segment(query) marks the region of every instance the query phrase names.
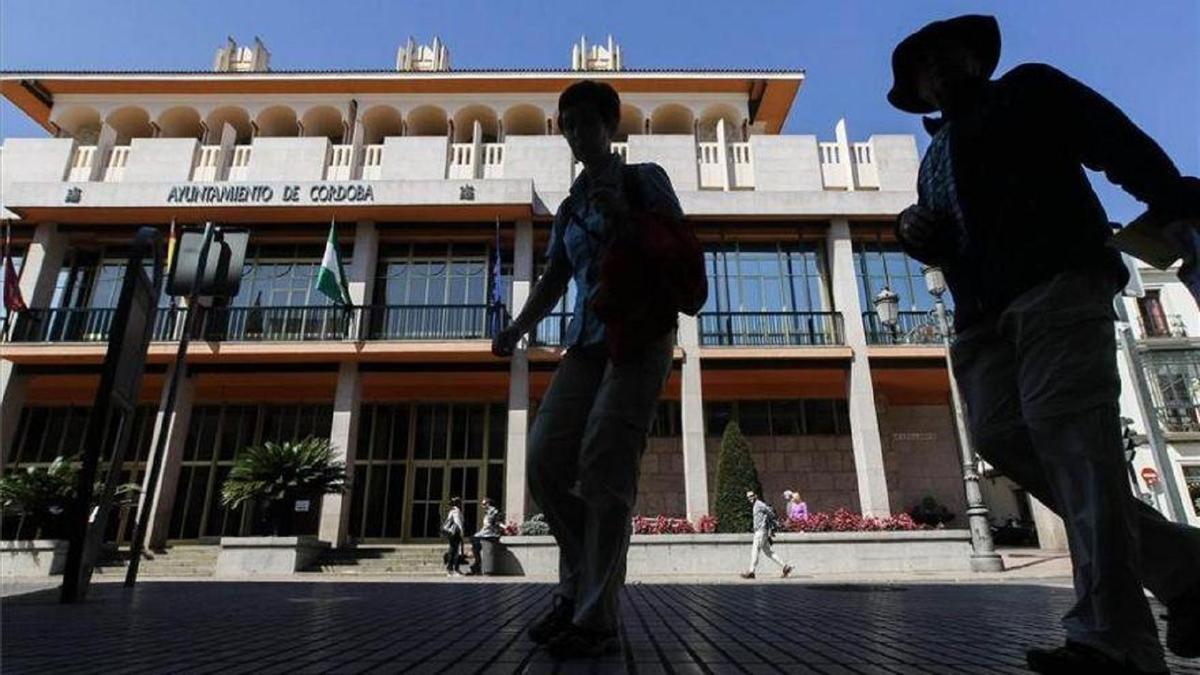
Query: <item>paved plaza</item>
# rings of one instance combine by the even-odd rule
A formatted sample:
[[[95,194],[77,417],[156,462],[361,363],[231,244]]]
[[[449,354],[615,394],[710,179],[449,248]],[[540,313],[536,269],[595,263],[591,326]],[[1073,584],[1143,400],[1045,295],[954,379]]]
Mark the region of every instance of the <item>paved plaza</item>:
[[[132,593],[116,583],[97,584],[85,606],[58,606],[54,591],[35,592],[3,599],[2,667],[5,673],[107,672],[408,673],[1023,673],[1023,647],[1032,643],[1055,644],[1063,638],[1057,617],[1070,605],[1071,591],[1061,586],[1031,583],[963,584],[933,583],[634,583],[624,591],[622,653],[597,662],[555,663],[528,641],[523,630],[547,607],[552,587],[546,583],[464,582],[144,582]],[[1200,661],[1170,660],[1174,673],[1200,673]]]

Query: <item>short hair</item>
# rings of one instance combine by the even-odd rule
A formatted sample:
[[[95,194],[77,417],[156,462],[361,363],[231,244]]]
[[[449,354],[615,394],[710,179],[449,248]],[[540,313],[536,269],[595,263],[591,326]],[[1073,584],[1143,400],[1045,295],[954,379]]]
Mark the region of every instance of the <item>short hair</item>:
[[[449,500],[449,504],[452,506],[460,506],[461,504],[461,499],[458,497],[453,497]]]
[[[558,102],[558,110],[560,114],[564,110],[570,108],[593,107],[599,114],[602,120],[610,130],[616,131],[620,120],[620,99],[615,89],[607,83],[591,80],[581,80],[567,87],[560,95]]]

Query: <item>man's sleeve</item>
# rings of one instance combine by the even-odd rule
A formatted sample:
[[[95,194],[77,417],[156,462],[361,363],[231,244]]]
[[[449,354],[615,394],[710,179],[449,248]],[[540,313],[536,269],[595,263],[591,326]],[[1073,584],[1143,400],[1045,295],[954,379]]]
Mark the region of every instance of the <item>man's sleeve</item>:
[[[1159,145],[1131,121],[1118,107],[1090,88],[1049,65],[1041,64],[1025,64],[1012,72],[1022,86],[1017,93],[1038,107],[1039,114],[1046,114],[1055,122],[1047,131],[1059,136],[1089,169],[1104,172],[1107,178],[1150,207],[1174,208],[1182,189],[1180,172]]]
[[[668,175],[662,167],[654,163],[640,164],[639,171],[640,185],[642,192],[641,196],[646,209],[677,219],[682,219],[684,215],[681,207]]]

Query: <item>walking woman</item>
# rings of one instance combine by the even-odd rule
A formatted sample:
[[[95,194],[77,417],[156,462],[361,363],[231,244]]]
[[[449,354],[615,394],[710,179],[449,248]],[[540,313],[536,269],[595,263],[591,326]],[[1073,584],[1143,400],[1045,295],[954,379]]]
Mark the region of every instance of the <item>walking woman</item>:
[[[560,549],[560,580],[550,612],[529,630],[530,637],[559,658],[594,656],[617,650],[618,606],[631,530],[631,511],[636,501],[640,460],[657,401],[672,367],[677,311],[696,314],[707,296],[702,249],[682,220],[682,211],[664,169],[654,164],[627,164],[609,148],[621,115],[618,93],[607,84],[584,80],[568,87],[559,97],[559,128],[584,168],[557,211],[550,235],[547,267],[519,315],[493,339],[493,353],[506,357],[556,304],[572,279],[577,289],[572,319],[564,334],[566,352],[541,403],[529,435],[528,478],[531,495],[543,512]]]

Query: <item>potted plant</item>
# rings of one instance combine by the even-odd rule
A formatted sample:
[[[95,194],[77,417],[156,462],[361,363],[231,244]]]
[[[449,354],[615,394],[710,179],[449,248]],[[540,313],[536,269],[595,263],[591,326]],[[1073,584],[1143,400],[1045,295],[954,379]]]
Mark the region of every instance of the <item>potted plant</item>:
[[[0,478],[0,508],[3,512],[3,554],[5,575],[40,575],[61,573],[65,563],[67,527],[66,516],[72,501],[77,498],[78,462],[73,458],[58,457],[49,465],[15,470]],[[141,487],[135,484],[122,484],[115,489],[113,506],[124,508],[134,504]],[[96,505],[105,485],[98,480],[93,489],[92,507]]]
[[[281,443],[270,442],[247,448],[239,455],[221,490],[222,503],[227,509],[249,505],[258,506],[266,516],[270,537],[223,537],[217,567],[218,575],[238,575],[264,573],[290,573],[304,568],[318,557],[323,546],[310,531],[297,537],[298,530],[311,530],[321,497],[326,494],[340,494],[346,491],[346,472],[344,463],[334,459],[330,439],[310,437]],[[299,520],[306,521],[306,527],[297,527]]]
[[[909,515],[916,524],[936,528],[942,528],[956,517],[946,506],[937,501],[933,496],[927,495],[916,505],[910,509]]]

